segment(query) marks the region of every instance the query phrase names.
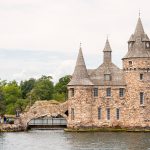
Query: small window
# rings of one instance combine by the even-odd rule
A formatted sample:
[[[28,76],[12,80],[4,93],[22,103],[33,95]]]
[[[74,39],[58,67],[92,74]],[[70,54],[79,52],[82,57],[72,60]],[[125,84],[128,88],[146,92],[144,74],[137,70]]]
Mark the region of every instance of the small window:
[[[109,74],[104,74],[104,80],[106,81],[110,81],[111,79],[111,75]]]
[[[124,97],[125,89],[124,88],[120,88],[119,91],[119,95],[120,97]]]
[[[74,120],[74,108],[71,108],[71,120]]]
[[[107,88],[106,91],[106,96],[109,97],[111,96],[111,88]]]
[[[120,109],[118,107],[116,110],[116,119],[119,120],[120,118]]]
[[[132,66],[132,61],[129,61],[129,66]]]
[[[150,49],[148,48],[150,48],[150,43],[148,42],[146,42],[146,48]]]
[[[101,118],[101,107],[98,107],[98,120],[102,119]]]
[[[110,120],[110,108],[108,108],[106,109],[107,113],[107,120]]]
[[[94,88],[94,97],[98,97],[98,88]]]
[[[144,93],[142,92],[140,92],[140,105],[144,104]]]
[[[143,74],[140,74],[140,80],[143,80]]]
[[[71,88],[70,91],[70,97],[74,97],[74,88]]]

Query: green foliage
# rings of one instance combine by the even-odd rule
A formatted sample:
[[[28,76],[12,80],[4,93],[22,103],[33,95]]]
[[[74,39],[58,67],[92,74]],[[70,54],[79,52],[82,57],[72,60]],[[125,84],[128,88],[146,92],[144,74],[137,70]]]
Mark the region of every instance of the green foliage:
[[[67,75],[59,79],[59,81],[55,86],[55,95],[58,95],[56,97],[59,95],[61,99],[65,99],[66,101],[68,93],[67,86],[67,85],[70,81],[71,77],[70,75]],[[61,97],[63,94],[63,98]]]
[[[52,77],[48,76],[42,76],[40,79],[36,80],[34,87],[30,92],[28,95],[29,98],[33,100],[49,100],[53,98],[52,96],[53,94],[53,90],[54,88],[52,80],[51,82]]]
[[[15,104],[15,109],[19,109],[21,112],[26,108],[29,103],[29,100],[27,99],[17,99],[16,103]]]
[[[6,107],[5,113],[8,114],[15,114],[15,107],[13,103],[9,103],[11,104],[7,104]]]
[[[65,101],[65,94],[63,92],[62,94],[58,93],[54,93],[53,95],[53,99],[61,102]]]
[[[8,104],[13,103],[11,104],[15,103],[18,98],[21,98],[21,89],[20,88],[15,81],[13,81],[9,83],[4,86],[3,87],[4,97],[6,104]]]
[[[52,77],[50,76],[43,76],[37,80],[32,78],[28,80],[22,81],[21,80],[20,85],[15,81],[8,82],[5,80],[0,80],[0,114],[15,114],[17,108],[18,109],[21,111],[24,111],[27,106],[31,106],[35,101],[40,100],[50,100],[54,99],[61,102],[65,101],[67,98],[67,84],[69,83],[71,76],[67,75],[59,79],[59,82],[54,86],[52,81]]]
[[[5,112],[6,106],[4,102],[5,101],[0,100],[0,114],[4,114]]]
[[[23,99],[27,98],[27,94],[34,88],[35,82],[36,80],[32,78],[31,79],[23,81],[21,81],[20,85],[22,97]]]

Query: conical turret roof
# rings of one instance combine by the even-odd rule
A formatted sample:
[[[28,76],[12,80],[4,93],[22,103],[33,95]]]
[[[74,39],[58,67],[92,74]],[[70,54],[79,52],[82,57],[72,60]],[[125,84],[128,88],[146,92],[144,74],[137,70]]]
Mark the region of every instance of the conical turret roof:
[[[110,44],[108,40],[107,38],[103,52],[108,52],[106,51],[111,52],[112,51],[110,45]]]
[[[141,58],[150,57],[150,47],[146,47],[146,43],[150,43],[149,37],[147,35],[144,31],[144,30],[141,19],[139,16],[138,20],[135,30],[134,34],[132,34],[128,42],[129,44],[129,48],[127,53],[123,59],[126,58]]]
[[[80,47],[78,56],[74,72],[72,76],[72,78],[68,85],[93,85],[93,84],[89,78],[86,67],[85,62],[83,57],[82,48]]]
[[[139,36],[145,34],[144,31],[143,27],[140,16],[138,19],[138,20],[134,34],[134,36]]]

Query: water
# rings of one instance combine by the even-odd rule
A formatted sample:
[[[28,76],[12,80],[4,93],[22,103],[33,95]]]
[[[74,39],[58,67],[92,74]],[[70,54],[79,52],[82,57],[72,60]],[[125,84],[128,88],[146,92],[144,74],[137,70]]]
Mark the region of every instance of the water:
[[[115,132],[89,132],[81,133],[69,132],[65,132],[62,130],[47,130],[49,131],[43,130],[34,130],[32,131],[27,132],[11,133],[0,133],[0,150],[150,150],[150,133],[135,133]]]

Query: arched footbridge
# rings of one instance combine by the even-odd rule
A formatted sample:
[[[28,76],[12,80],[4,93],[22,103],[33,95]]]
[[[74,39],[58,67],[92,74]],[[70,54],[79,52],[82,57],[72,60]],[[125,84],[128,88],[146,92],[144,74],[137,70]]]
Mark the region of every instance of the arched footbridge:
[[[36,101],[34,105],[26,112],[20,115],[19,122],[20,125],[25,129],[29,128],[27,127],[38,126],[49,126],[53,127],[60,126],[65,126],[67,125],[68,113],[68,101],[67,101],[63,103],[59,103],[55,101]]]

